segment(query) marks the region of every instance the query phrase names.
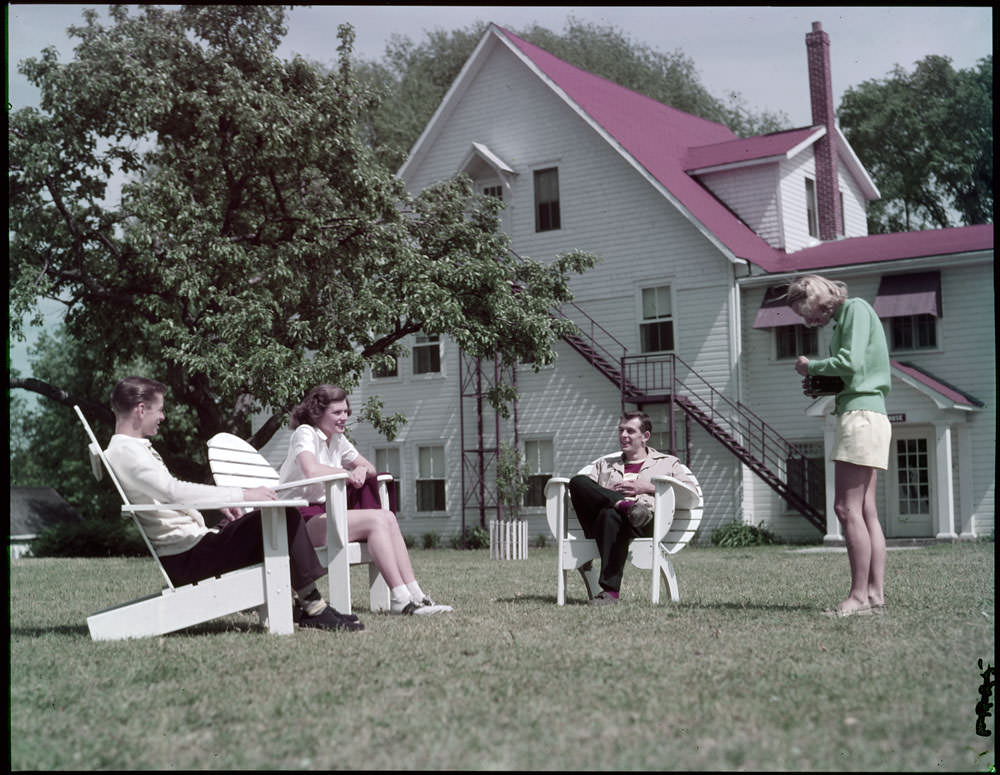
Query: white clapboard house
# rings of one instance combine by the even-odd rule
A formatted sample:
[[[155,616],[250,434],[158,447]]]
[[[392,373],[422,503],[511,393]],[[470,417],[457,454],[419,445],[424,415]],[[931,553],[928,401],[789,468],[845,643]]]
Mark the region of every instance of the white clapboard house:
[[[410,421],[391,443],[361,424],[350,432],[361,452],[398,478],[401,526],[410,535],[455,533],[511,513],[497,502],[493,478],[499,444],[516,444],[525,454],[532,484],[520,513],[533,534],[546,532],[541,486],[552,475],[571,475],[593,458],[617,448],[615,428],[622,408],[648,411],[654,422],[653,447],[673,451],[693,468],[704,488],[706,509],[699,540],[730,521],[762,524],[791,541],[842,540],[832,507],[831,398],[805,398],[792,363],[798,354],[826,355],[831,331],[806,329],[773,290],[802,271],[846,281],[850,294],[874,303],[890,341],[893,383],[888,405],[894,431],[891,468],[879,478],[878,506],[888,537],[965,538],[992,535],[994,527],[995,363],[992,225],[868,236],[865,205],[880,193],[834,121],[828,36],[817,22],[805,36],[812,105],[812,126],[740,140],[726,127],[677,110],[576,68],[495,25],[486,32],[398,172],[413,192],[464,171],[480,191],[504,198],[503,226],[515,254],[542,261],[577,248],[599,255],[601,263],[573,281],[574,302],[557,312],[576,321],[581,334],[559,342],[559,361],[537,373],[528,367],[498,375],[495,363],[468,358],[446,337],[414,336],[393,374],[367,375],[353,399],[358,404],[374,393]],[[521,396],[510,419],[495,416],[483,394],[497,379],[514,379]],[[277,463],[284,455],[288,432],[277,435],[264,451]]]

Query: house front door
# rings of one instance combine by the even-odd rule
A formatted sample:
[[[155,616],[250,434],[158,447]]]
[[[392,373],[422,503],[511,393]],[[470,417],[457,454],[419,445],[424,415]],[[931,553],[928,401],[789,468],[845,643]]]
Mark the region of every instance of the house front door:
[[[888,485],[887,497],[889,509],[886,531],[887,538],[933,537],[933,512],[936,502],[934,487],[934,446],[932,432],[913,429],[894,429],[888,472]]]

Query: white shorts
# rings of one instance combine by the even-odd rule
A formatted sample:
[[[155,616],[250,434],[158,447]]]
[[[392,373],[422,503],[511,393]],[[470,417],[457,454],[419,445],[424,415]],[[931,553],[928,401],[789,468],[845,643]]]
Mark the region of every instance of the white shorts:
[[[868,410],[856,410],[846,412],[838,416],[831,459],[887,471],[891,444],[891,426],[886,415]]]

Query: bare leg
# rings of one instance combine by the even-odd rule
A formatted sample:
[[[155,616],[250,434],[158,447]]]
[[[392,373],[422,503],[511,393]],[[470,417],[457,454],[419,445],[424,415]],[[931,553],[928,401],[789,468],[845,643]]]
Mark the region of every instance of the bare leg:
[[[871,480],[865,495],[863,510],[865,524],[868,532],[871,551],[868,582],[868,602],[873,606],[879,606],[884,604],[884,578],[886,563],[886,544],[884,534],[877,515],[876,495],[877,469],[872,469]]]
[[[851,574],[851,585],[848,597],[837,606],[843,613],[866,608],[870,605],[870,591],[874,581],[876,592],[880,597],[885,561],[885,544],[875,508],[875,484],[877,473],[876,469],[835,460],[835,511],[842,528],[845,539]],[[878,533],[873,536],[869,519],[874,523]]]
[[[412,582],[415,578],[409,556],[395,516],[392,512],[378,509],[348,510],[348,541],[366,541],[371,556],[390,589]]]

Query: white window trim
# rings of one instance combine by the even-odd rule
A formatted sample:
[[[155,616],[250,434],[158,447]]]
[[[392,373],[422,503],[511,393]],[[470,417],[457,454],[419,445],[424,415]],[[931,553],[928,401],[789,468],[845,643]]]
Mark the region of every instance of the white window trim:
[[[636,353],[640,355],[654,355],[670,353],[677,354],[680,350],[680,341],[677,310],[678,294],[674,279],[662,279],[660,280],[648,280],[634,283],[635,313],[636,323],[634,333],[636,340]],[[642,343],[641,326],[646,322],[643,316],[642,290],[662,287],[667,285],[670,289],[670,298],[671,314],[669,319],[673,324],[673,350],[642,352]]]

